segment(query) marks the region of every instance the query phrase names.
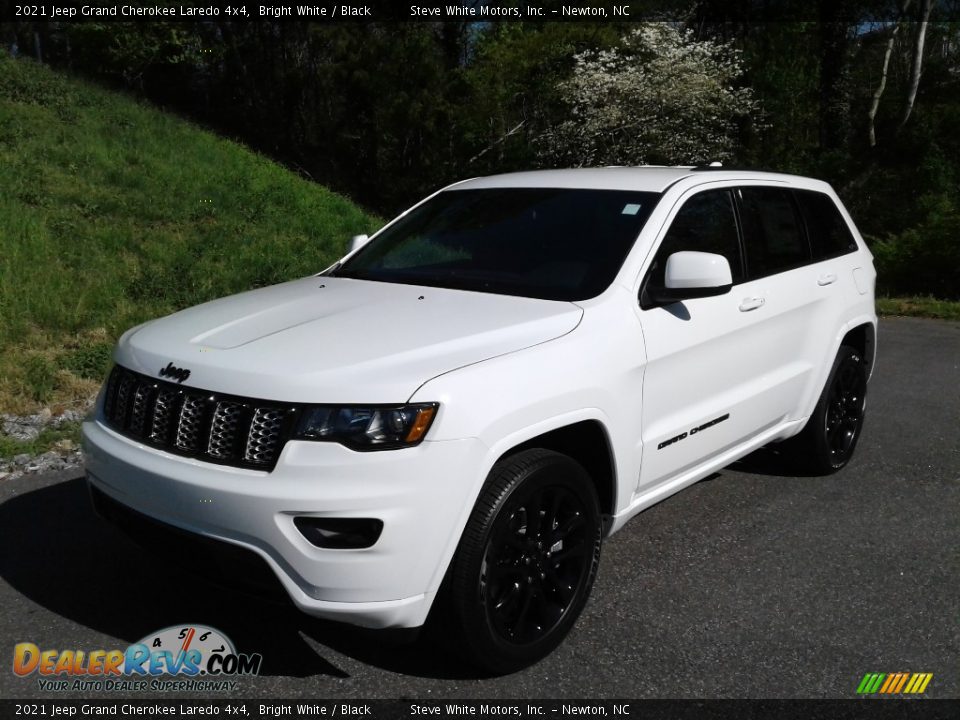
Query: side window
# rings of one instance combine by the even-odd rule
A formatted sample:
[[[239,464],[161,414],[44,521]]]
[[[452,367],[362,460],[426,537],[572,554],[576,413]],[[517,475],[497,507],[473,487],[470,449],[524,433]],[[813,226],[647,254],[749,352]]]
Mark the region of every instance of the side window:
[[[730,265],[734,285],[743,280],[743,274],[737,224],[730,190],[713,190],[697,194],[686,202],[679,210],[658,249],[650,269],[647,282],[659,286],[663,286],[665,267],[668,258],[672,253],[680,251],[695,251],[715,253],[726,257]]]
[[[810,251],[791,192],[787,189],[767,187],[743,187],[740,191],[748,276],[752,279],[775,274],[810,262]]]
[[[797,190],[795,195],[804,217],[806,224],[814,262],[846,254],[857,250],[857,244],[848,226],[832,198],[820,192],[801,190]]]

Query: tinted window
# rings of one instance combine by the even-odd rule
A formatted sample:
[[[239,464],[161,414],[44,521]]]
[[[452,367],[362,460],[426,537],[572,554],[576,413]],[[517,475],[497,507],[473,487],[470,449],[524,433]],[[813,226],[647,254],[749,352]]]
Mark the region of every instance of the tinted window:
[[[805,264],[810,260],[809,251],[804,231],[790,191],[785,189],[760,187],[745,187],[740,190],[747,268],[748,275],[752,278],[763,277]]]
[[[723,255],[729,262],[734,284],[742,281],[743,277],[738,232],[731,194],[729,190],[715,190],[697,194],[683,205],[675,217],[657,252],[647,281],[663,287],[666,261],[672,253],[680,251],[699,251]]]
[[[857,247],[856,242],[833,199],[822,193],[811,191],[794,191],[805,219],[814,262],[855,251]]]
[[[454,288],[558,300],[581,300],[596,296],[610,285],[660,195],[645,192],[551,188],[493,188],[445,191],[410,212],[380,234],[332,274],[338,276],[397,283]]]

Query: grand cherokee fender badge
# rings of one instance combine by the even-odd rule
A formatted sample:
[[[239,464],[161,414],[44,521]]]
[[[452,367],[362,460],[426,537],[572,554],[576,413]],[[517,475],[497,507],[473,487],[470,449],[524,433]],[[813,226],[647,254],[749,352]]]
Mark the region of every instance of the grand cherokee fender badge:
[[[182,383],[190,376],[191,372],[189,369],[174,367],[171,361],[166,367],[162,368],[159,372],[160,376],[176,379],[178,383]]]

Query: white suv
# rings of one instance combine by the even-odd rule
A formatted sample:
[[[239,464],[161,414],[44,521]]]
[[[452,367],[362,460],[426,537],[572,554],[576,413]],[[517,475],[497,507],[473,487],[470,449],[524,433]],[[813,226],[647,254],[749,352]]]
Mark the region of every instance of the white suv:
[[[437,598],[469,659],[495,672],[509,672],[545,656],[565,637],[588,599],[603,541],[640,511],[766,444],[789,439],[808,468],[826,474],[847,464],[860,434],[876,339],[873,259],[834,191],[824,182],[786,175],[696,168],[610,168],[519,173],[468,180],[444,189],[411,208],[321,274],[216,300],[134,328],[120,338],[112,371],[84,433],[89,484],[98,511],[130,532],[192,554],[212,572],[250,582],[256,564],[307,614],[376,628],[421,626]]]

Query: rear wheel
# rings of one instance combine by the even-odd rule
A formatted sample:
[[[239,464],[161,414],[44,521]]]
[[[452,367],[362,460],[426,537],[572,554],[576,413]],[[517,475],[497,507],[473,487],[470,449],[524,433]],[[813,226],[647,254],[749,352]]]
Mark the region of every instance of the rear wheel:
[[[545,657],[564,639],[583,609],[593,584],[599,560],[601,540],[601,521],[596,491],[585,470],[572,459],[552,451],[533,449],[512,456],[495,465],[470,517],[451,568],[450,599],[455,631],[459,633],[459,649],[469,662],[497,674],[515,671]]]
[[[861,434],[865,411],[865,397],[867,385],[867,369],[860,352],[851,346],[842,345],[838,353],[821,396],[804,430],[790,443],[797,459],[811,471],[820,474],[830,474],[843,468],[851,458]]]

